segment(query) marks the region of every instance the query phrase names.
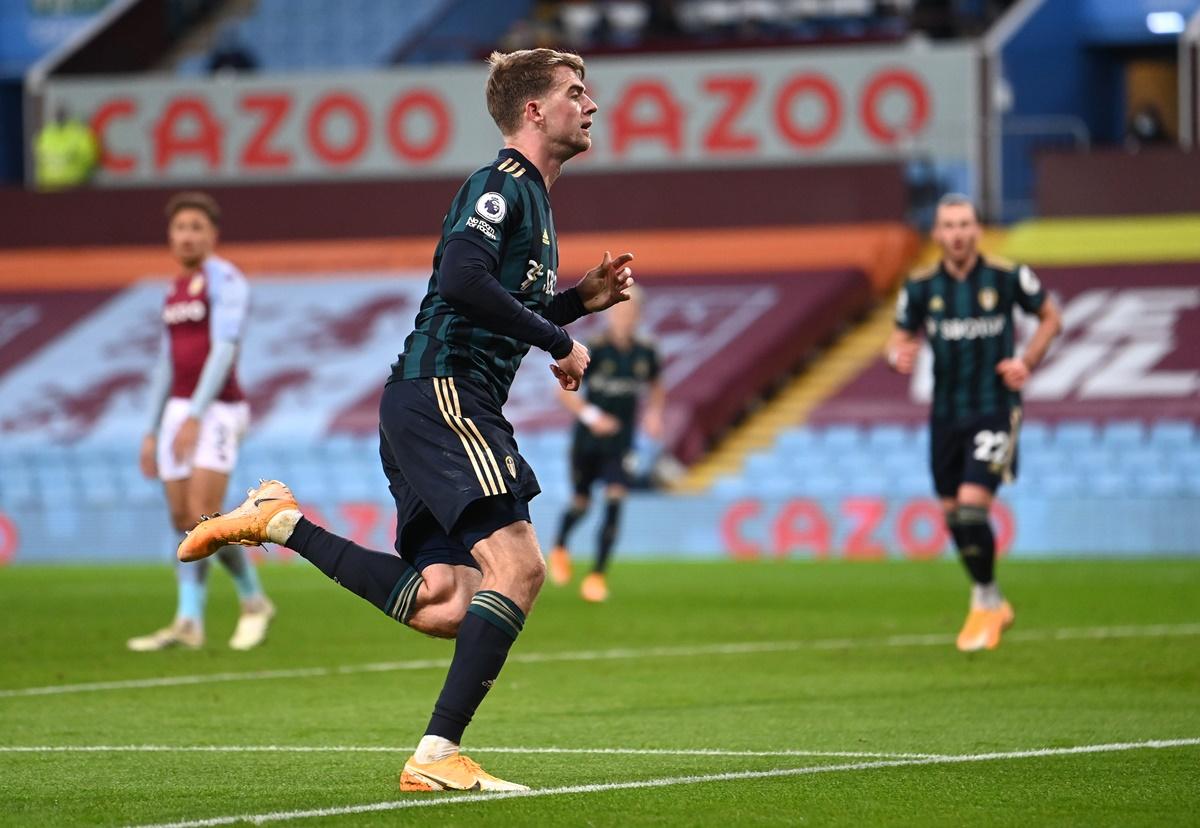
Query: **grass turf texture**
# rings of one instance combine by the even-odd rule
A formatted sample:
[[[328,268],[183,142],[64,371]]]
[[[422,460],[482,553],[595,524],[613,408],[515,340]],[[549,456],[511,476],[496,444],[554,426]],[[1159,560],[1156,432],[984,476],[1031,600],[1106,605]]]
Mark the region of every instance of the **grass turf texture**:
[[[1200,627],[1170,627],[1161,635],[1055,640],[1052,631],[1120,625],[1183,625],[1200,623],[1200,561],[1004,562],[1000,574],[1019,615],[1013,636],[995,652],[963,656],[950,643],[965,610],[965,582],[954,562],[825,564],[790,562],[674,564],[618,562],[610,580],[613,598],[601,607],[582,603],[576,590],[547,587],[502,676],[468,731],[466,747],[520,747],[842,751],[957,754],[1200,737]],[[444,675],[442,666],[337,673],[339,665],[448,659],[453,647],[403,629],[302,563],[263,568],[263,579],[280,612],[267,645],[247,654],[225,647],[236,617],[229,578],[214,574],[205,649],[129,654],[123,640],[163,624],[172,612],[172,579],[166,567],[19,567],[0,570],[0,747],[108,745],[358,746],[390,749],[372,752],[0,752],[0,824],[142,824],[431,798],[397,793],[396,773],[420,735]],[[838,771],[786,777],[543,796],[321,817],[328,824],[687,824],[1154,825],[1191,823],[1200,809],[1200,745],[1164,749]],[[542,788],[870,762],[866,757],[480,753],[474,755],[494,774]],[[24,696],[3,693],[16,688],[316,667],[320,675]],[[651,655],[646,650],[727,643],[802,642],[778,651]],[[620,657],[531,661],[529,655],[628,649]],[[934,633],[945,640],[888,638]]]

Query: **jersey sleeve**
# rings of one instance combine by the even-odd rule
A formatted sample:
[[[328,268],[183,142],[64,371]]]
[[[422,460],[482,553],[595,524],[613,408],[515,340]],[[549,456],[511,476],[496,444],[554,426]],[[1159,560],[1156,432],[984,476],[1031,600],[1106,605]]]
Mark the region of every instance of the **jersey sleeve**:
[[[1016,288],[1014,294],[1015,302],[1025,311],[1032,314],[1038,313],[1045,301],[1046,295],[1044,288],[1035,273],[1026,265],[1021,265],[1017,270],[1015,275],[1016,281]]]
[[[229,263],[223,262],[208,268],[210,312],[210,334],[213,342],[230,341],[237,342],[241,338],[249,308],[249,290],[248,283],[244,275]]]
[[[895,323],[897,327],[912,333],[917,332],[924,320],[925,313],[920,298],[916,282],[909,279],[898,293],[895,312]]]
[[[446,237],[446,242],[460,238],[470,241],[490,254],[498,263],[506,240],[518,231],[523,215],[523,209],[519,189],[511,175],[502,174],[497,178],[490,168],[476,172],[464,185],[466,192],[466,199],[456,199],[456,206],[461,203],[450,230]]]

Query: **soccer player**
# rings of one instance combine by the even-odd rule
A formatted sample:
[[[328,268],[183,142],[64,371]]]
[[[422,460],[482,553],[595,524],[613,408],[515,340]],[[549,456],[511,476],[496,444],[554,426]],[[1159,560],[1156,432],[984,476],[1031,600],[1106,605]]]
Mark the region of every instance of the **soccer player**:
[[[586,398],[559,389],[560,401],[576,418],[570,458],[573,495],[569,508],[564,512],[555,546],[549,557],[549,574],[553,583],[564,586],[571,578],[571,561],[566,545],[572,529],[587,512],[594,483],[601,480],[605,485],[605,508],[592,570],[581,583],[581,597],[590,602],[602,602],[609,596],[605,573],[618,530],[620,513],[629,485],[627,466],[632,447],[639,396],[647,388],[647,407],[640,426],[654,440],[661,436],[666,391],[659,379],[659,357],[652,344],[635,336],[641,305],[640,289],[633,289],[630,301],[614,307],[607,317],[607,332],[588,346],[592,364],[584,379]]]
[[[222,506],[230,475],[236,464],[239,442],[249,423],[249,409],[237,380],[235,364],[249,301],[247,281],[233,264],[212,254],[218,235],[219,209],[214,199],[204,193],[186,192],[172,196],[167,206],[169,247],[181,270],[167,294],[162,317],[165,326],[160,353],[151,384],[152,411],[148,431],[141,444],[140,465],[144,476],[162,479],[172,524],[180,533],[191,529],[202,514],[216,513]],[[150,634],[127,640],[128,649],[144,652],[180,645],[192,648],[203,646],[208,561],[176,564],[177,608],[172,624]],[[248,650],[263,642],[275,608],[262,592],[254,565],[239,546],[226,546],[217,556],[233,577],[242,610],[229,646],[238,650]]]
[[[279,481],[266,481],[234,512],[201,522],[178,547],[180,560],[202,559],[224,544],[274,542],[295,550],[343,587],[364,598],[391,617],[426,634],[456,639],[454,656],[425,734],[400,775],[400,790],[524,790],[524,786],[495,778],[458,750],[464,730],[497,677],[530,612],[545,577],[545,564],[529,516],[528,501],[541,491],[532,470],[519,453],[512,428],[501,412],[519,363],[532,345],[548,352],[555,362],[549,367],[564,389],[578,390],[589,361],[588,351],[561,326],[627,299],[632,280],[630,253],[611,258],[609,253],[571,289],[557,293],[558,244],[547,194],[567,160],[589,148],[595,105],[584,86],[584,63],[575,55],[543,48],[492,54],[486,88],[487,107],[505,140],[496,160],[474,172],[459,189],[445,217],[427,292],[380,400],[380,455],[397,511],[396,555],[367,550],[304,519],[289,489]]]
[[[933,348],[934,389],[931,416],[930,458],[934,484],[945,514],[947,526],[972,583],[969,615],[955,643],[964,652],[995,648],[1015,617],[995,580],[995,537],[989,521],[990,506],[1000,484],[1015,479],[1021,406],[1019,393],[1061,329],[1060,312],[1031,269],[984,256],[977,249],[981,229],[974,206],[965,196],[950,193],[938,202],[932,237],[943,253],[937,265],[911,275],[897,298],[896,326],[886,346],[887,361],[899,374],[913,373],[922,330]],[[1014,306],[1039,318],[1036,332],[1020,357],[1014,355]]]

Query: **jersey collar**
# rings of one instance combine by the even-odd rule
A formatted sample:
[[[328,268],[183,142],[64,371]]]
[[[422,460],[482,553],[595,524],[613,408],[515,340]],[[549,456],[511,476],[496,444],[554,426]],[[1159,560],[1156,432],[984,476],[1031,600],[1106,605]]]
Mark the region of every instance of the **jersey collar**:
[[[963,280],[963,283],[969,283],[975,279],[984,266],[984,257],[982,253],[977,253],[976,261]],[[952,282],[959,281],[949,272],[944,259],[939,259],[938,269],[940,273]]]
[[[543,191],[547,192],[545,183],[538,168],[533,164],[521,153],[517,150],[512,148],[507,147],[500,150],[498,155],[498,159],[509,159],[514,160],[525,167],[531,179],[536,182]]]

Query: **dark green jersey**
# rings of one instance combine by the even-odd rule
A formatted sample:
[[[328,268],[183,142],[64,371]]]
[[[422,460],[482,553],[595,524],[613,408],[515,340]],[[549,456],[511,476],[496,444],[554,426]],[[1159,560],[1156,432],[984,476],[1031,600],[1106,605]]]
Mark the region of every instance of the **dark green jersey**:
[[[941,264],[910,276],[897,300],[896,325],[914,334],[923,328],[934,355],[934,387],[932,416],[939,419],[959,420],[983,414],[1005,414],[1020,403],[1020,394],[1009,390],[995,370],[997,363],[1014,355],[1014,329],[1013,310],[1016,305],[1030,314],[1039,312],[1046,295],[1036,275],[1026,266],[1020,266],[981,256],[972,271],[961,281],[950,276]]]
[[[495,274],[503,288],[530,310],[541,315],[554,297],[557,277],[558,247],[547,191],[538,170],[515,150],[505,148],[491,165],[475,171],[460,188],[443,223],[442,236],[434,254],[432,275],[412,331],[392,369],[392,380],[452,376],[475,378],[491,389],[501,405],[507,398],[514,375],[530,346],[516,339],[491,332],[466,318],[447,303],[438,290],[439,267],[444,249],[452,239],[466,239],[492,255],[498,263]]]
[[[622,427],[616,434],[598,438],[584,423],[576,422],[574,437],[576,450],[588,452],[626,453],[632,445],[639,399],[642,391],[659,377],[660,363],[654,346],[636,338],[626,349],[619,348],[604,336],[588,344],[591,362],[584,378],[584,390],[587,402],[616,418]]]

